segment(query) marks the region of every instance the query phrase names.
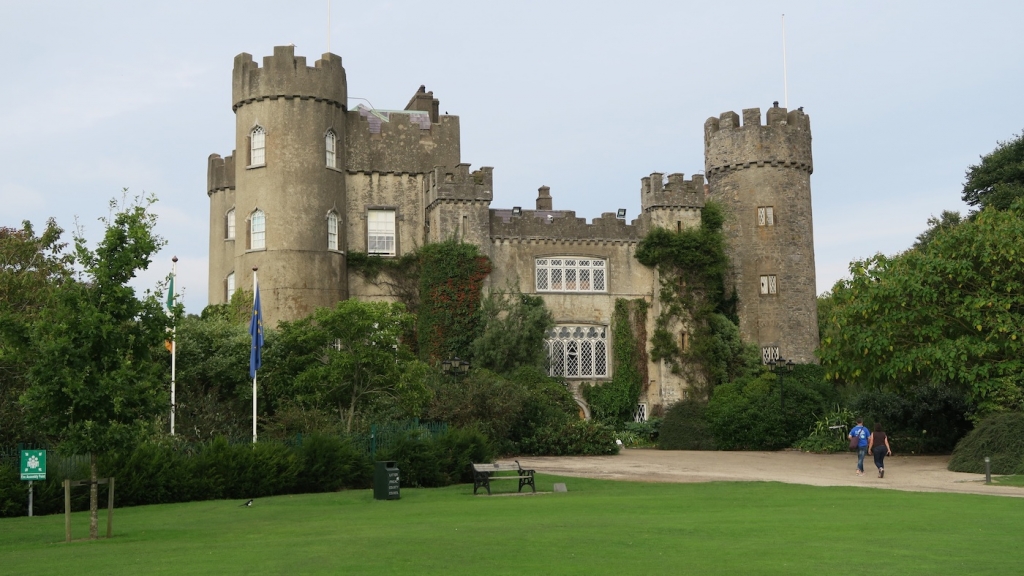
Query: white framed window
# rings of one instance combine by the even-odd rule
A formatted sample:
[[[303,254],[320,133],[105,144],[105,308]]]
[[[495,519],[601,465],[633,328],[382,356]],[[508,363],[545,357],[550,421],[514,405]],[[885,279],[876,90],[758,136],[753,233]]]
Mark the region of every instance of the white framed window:
[[[772,295],[777,294],[777,283],[775,275],[760,275],[760,295]]]
[[[536,279],[536,291],[541,292],[607,292],[607,268],[605,259],[569,256],[571,257],[553,257],[539,258],[535,259]]]
[[[396,255],[395,210],[391,209],[382,209],[380,210],[369,210],[367,214],[367,253],[372,254],[391,256]]]
[[[759,227],[770,226],[774,226],[774,210],[773,206],[763,206],[757,208],[758,225]]]
[[[337,138],[333,130],[328,130],[325,136],[326,164],[327,168],[337,168],[337,159],[336,152]]]
[[[646,422],[648,418],[647,411],[647,403],[638,403],[636,409],[634,413],[634,421],[639,423]]]
[[[763,346],[762,349],[762,360],[763,364],[767,365],[771,362],[775,362],[779,360],[780,356],[779,346]]]
[[[339,244],[338,229],[339,219],[337,214],[332,211],[327,215],[327,241],[329,250],[339,250]]]
[[[548,331],[545,341],[545,349],[548,359],[549,375],[557,377],[574,378],[603,378],[608,376],[608,356],[607,327],[601,326],[560,325]]]
[[[261,166],[265,165],[265,129],[261,126],[257,125],[252,130],[250,134],[250,166]]]
[[[225,289],[226,301],[229,303],[235,291],[235,275],[233,271],[227,275],[225,282]]]
[[[262,210],[258,209],[251,214],[250,221],[249,249],[256,250],[266,248],[265,239],[266,225],[265,214]]]
[[[225,239],[235,239],[235,210],[231,209],[226,213],[225,220]]]

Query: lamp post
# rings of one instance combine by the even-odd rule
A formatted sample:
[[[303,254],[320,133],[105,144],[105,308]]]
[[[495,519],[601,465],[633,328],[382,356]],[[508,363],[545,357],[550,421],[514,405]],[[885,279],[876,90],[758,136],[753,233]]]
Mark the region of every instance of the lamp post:
[[[471,364],[467,361],[463,360],[456,356],[455,358],[441,361],[441,368],[443,373],[455,376],[461,376],[467,374]]]
[[[779,368],[778,372],[780,391],[780,410],[784,413],[784,389],[783,382],[784,374],[791,372],[796,364],[791,360],[786,360],[780,357],[776,360],[772,361],[767,364],[769,370],[775,373],[777,368]]]

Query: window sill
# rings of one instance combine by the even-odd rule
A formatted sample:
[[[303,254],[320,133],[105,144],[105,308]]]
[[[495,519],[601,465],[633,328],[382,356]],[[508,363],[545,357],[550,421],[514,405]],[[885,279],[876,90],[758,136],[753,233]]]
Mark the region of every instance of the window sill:
[[[398,254],[392,253],[380,253],[368,252],[367,255],[370,256],[374,256],[382,258],[396,258]]]
[[[567,291],[545,290],[538,289],[535,293],[542,294],[562,294],[585,295],[607,295],[610,293],[607,291]]]
[[[264,248],[252,249],[248,249],[244,252],[247,253],[262,252],[267,251],[267,247],[262,247]]]
[[[328,249],[327,251],[330,253],[345,255],[345,251],[336,249]]]
[[[336,167],[325,166],[326,169],[335,172],[344,174],[344,170],[341,169]]]
[[[232,237],[231,237],[223,239],[226,242],[234,242],[236,238]]]
[[[267,165],[264,162],[263,164],[253,165],[246,166],[246,170],[258,169],[259,168],[263,168]]]

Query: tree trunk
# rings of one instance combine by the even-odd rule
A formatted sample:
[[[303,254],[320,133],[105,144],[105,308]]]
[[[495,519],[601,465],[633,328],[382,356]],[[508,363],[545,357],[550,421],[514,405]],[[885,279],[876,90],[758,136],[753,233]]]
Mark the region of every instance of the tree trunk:
[[[348,415],[347,423],[346,432],[350,433],[352,426],[354,417],[354,413],[356,402],[356,395],[353,393]]]
[[[95,541],[98,537],[98,488],[97,459],[95,453],[90,453],[90,517],[89,538]]]

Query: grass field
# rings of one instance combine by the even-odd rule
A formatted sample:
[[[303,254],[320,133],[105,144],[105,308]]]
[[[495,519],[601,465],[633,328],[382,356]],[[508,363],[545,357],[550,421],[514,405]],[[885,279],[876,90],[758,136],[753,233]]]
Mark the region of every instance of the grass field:
[[[651,484],[538,476],[538,489],[548,491],[554,481],[567,482],[569,494],[475,497],[468,485],[437,489],[403,489],[401,501],[374,502],[370,490],[259,499],[252,508],[239,507],[239,501],[214,501],[116,509],[112,541],[63,543],[63,515],[0,520],[0,574],[414,574],[951,574],[1009,574],[1021,571],[1020,539],[1024,534],[1024,499],[841,487],[830,488],[766,483]],[[87,535],[87,514],[74,514],[75,539]]]
[[[1024,487],[1024,475],[1008,475],[1006,476],[992,477],[993,483],[1001,485]]]

